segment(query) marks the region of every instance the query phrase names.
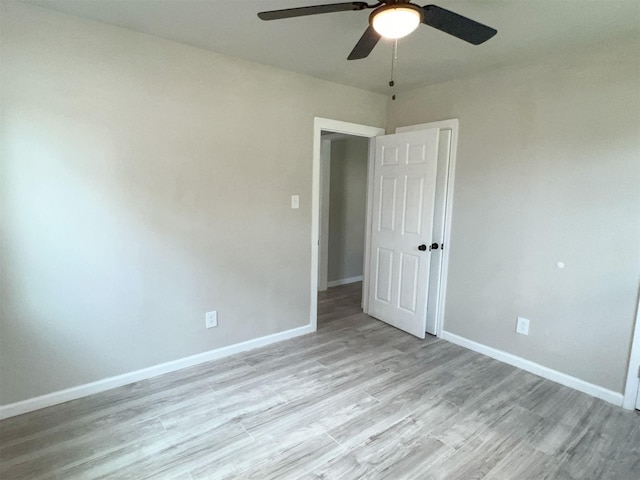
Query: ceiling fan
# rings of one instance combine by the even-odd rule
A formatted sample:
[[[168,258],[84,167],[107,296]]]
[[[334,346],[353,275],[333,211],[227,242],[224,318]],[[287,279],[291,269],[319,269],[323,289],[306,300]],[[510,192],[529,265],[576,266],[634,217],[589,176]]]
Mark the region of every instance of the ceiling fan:
[[[478,45],[488,40],[496,34],[497,30],[435,5],[427,5],[421,7],[412,3],[408,0],[382,0],[373,5],[360,1],[310,6],[262,12],[258,13],[258,17],[263,20],[273,20],[303,16],[346,11],[356,11],[368,9],[374,9],[369,18],[369,26],[348,56],[348,60],[362,59],[369,55],[381,37],[396,39],[404,37],[413,31],[422,23],[447,33],[474,45]]]

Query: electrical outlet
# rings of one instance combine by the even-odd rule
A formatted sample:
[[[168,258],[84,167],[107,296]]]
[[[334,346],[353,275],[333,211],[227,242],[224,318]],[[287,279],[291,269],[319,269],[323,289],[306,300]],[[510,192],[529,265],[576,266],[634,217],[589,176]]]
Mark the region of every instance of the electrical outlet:
[[[206,328],[211,328],[216,327],[218,326],[217,317],[217,311],[210,311],[212,312],[207,312],[205,315],[205,322]]]
[[[529,323],[530,323],[528,319],[522,317],[518,317],[517,320],[516,332],[520,334],[527,335],[529,334]]]

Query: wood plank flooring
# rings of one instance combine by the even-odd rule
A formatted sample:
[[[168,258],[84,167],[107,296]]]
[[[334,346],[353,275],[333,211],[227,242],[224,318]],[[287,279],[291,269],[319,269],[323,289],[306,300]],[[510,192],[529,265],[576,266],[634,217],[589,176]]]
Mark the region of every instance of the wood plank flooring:
[[[436,338],[421,341],[361,313],[359,283],[330,289],[319,296],[319,332],[0,422],[0,479],[157,479],[180,480],[215,479],[483,479],[487,480],[524,479],[640,479],[640,416]]]

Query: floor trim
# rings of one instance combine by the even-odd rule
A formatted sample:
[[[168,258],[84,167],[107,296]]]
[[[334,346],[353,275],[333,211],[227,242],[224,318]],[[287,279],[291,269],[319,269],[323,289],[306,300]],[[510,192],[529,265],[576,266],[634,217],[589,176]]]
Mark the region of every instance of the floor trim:
[[[328,287],[332,287],[353,283],[358,282],[363,280],[363,276],[361,275],[359,276],[353,277],[340,279],[338,280],[328,281],[327,284]]]
[[[108,390],[135,382],[221,358],[303,335],[313,332],[312,325],[307,325],[300,327],[212,350],[198,354],[112,377],[58,391],[10,404],[0,406],[0,419],[8,418]]]
[[[448,341],[516,367],[552,381],[604,400],[617,406],[622,406],[623,402],[623,395],[619,393],[585,381],[580,379],[517,356],[476,342],[449,332],[443,330],[441,338]]]

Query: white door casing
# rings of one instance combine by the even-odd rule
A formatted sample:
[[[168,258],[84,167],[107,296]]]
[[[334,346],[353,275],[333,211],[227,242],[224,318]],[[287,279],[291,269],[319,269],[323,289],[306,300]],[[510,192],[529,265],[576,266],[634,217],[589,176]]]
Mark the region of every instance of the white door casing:
[[[636,308],[636,314],[635,325],[630,355],[623,403],[623,407],[627,409],[640,409],[640,326],[640,292]]]
[[[430,260],[429,285],[427,296],[427,309],[426,330],[428,334],[437,335],[441,283],[443,262],[444,232],[447,179],[450,161],[452,130],[439,128],[439,135],[434,214],[433,219],[432,242],[438,242],[441,248],[433,251]]]
[[[431,239],[433,223],[438,147],[438,129],[432,129],[376,137],[375,160],[373,179],[373,203],[370,250],[368,311],[370,315],[420,338],[425,338],[427,295],[429,276]],[[428,248],[422,251],[418,248],[423,244]]]

